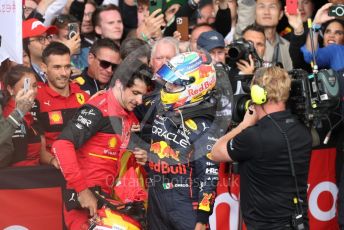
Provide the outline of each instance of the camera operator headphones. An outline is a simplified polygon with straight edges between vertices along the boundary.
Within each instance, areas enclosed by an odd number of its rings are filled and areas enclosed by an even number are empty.
[[[253,86],[252,84],[250,91],[252,102],[255,104],[260,105],[264,104],[267,100],[267,92],[264,88],[264,87],[259,86],[258,84],[254,84]]]

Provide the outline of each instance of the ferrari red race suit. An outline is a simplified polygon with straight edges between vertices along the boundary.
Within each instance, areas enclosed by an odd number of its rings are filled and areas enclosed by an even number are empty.
[[[85,189],[96,186],[100,186],[103,192],[110,194],[113,188],[114,182],[120,168],[119,161],[128,144],[130,136],[130,130],[133,123],[138,123],[134,114],[123,109],[113,94],[111,89],[104,93],[96,96],[92,98],[78,110],[74,117],[67,125],[57,140],[53,145],[52,151],[56,156],[58,160],[63,174],[67,182],[67,189],[74,189],[77,193]],[[70,229],[78,229],[88,221],[88,209],[81,210],[73,209],[69,211],[64,210],[66,226]],[[71,197],[67,199],[76,199],[76,197]]]

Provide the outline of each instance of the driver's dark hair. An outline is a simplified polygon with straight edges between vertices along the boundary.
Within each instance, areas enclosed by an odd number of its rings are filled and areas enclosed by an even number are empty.
[[[149,66],[146,64],[142,64],[142,65],[137,68],[137,69],[128,80],[126,84],[125,85],[126,88],[129,88],[133,86],[134,84],[135,79],[138,79],[143,81],[147,87],[149,92],[150,91],[153,90],[154,84],[152,80],[153,73]]]
[[[154,88],[154,83],[152,79],[153,75],[151,68],[146,64],[142,62],[138,59],[130,59],[126,62],[122,62],[118,67],[115,72],[110,84],[110,87],[113,87],[115,85],[115,81],[118,80],[120,81],[124,88],[129,88],[133,86],[135,82],[136,79],[142,80],[145,84],[147,87],[147,91],[152,91]]]

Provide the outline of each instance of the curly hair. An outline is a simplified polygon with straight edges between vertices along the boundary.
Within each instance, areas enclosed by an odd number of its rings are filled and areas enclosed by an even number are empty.
[[[267,97],[268,101],[273,102],[285,102],[288,100],[291,87],[291,77],[289,76],[287,71],[279,67],[275,66],[273,67],[267,67],[258,69],[255,73],[252,81],[251,86],[255,84],[265,89],[267,93]]]

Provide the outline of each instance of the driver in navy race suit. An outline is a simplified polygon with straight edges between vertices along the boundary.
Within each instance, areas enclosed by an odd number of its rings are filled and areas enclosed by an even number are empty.
[[[177,229],[183,230],[194,229],[205,229],[213,206],[218,178],[218,165],[212,161],[208,154],[216,139],[208,133],[215,116],[215,104],[212,93],[216,83],[216,70],[207,56],[194,52],[190,52],[177,55],[159,69],[155,76],[166,82],[161,90],[161,105],[152,126],[152,137],[150,150],[148,154],[149,182],[148,212],[147,216],[148,228],[152,230]]]

